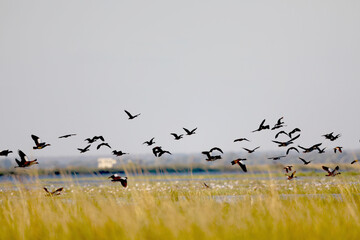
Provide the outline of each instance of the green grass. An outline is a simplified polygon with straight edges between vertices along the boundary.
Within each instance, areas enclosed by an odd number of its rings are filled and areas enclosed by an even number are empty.
[[[334,178],[318,177],[303,177],[290,181],[283,178],[270,178],[245,177],[242,175],[225,175],[221,176],[204,176],[212,179],[205,182],[212,188],[204,188],[202,176],[195,176],[190,180],[172,181],[175,176],[157,176],[155,182],[149,177],[138,176],[129,177],[129,185],[127,189],[122,188],[120,184],[109,182],[106,178],[99,184],[80,185],[75,181],[65,177],[66,182],[63,194],[56,197],[46,197],[42,187],[49,186],[49,179],[30,182],[4,183],[0,184],[0,239],[155,239],[330,239],[334,238],[347,239],[358,239],[360,235],[360,180],[358,176],[338,176]]]

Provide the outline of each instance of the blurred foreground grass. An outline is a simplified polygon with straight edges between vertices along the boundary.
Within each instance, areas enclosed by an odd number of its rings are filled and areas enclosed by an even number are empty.
[[[333,178],[319,177],[304,177],[289,181],[284,178],[270,178],[265,179],[253,178],[217,176],[207,176],[206,182],[211,188],[206,188],[200,178],[191,178],[178,181],[168,181],[167,176],[157,177],[155,182],[149,178],[135,177],[129,178],[129,185],[126,190],[118,183],[112,183],[105,179],[103,183],[80,184],[64,175],[65,184],[51,186],[44,180],[37,180],[29,182],[0,183],[0,239],[331,239],[335,238],[346,239],[359,239],[360,235],[360,180],[358,176],[341,176]],[[53,188],[65,186],[62,195],[55,197],[46,197],[42,186]]]

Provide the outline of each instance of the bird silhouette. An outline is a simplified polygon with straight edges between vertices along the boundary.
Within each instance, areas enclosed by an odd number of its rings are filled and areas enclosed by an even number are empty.
[[[125,177],[121,177],[121,176],[117,174],[114,174],[109,177],[107,178],[111,178],[111,181],[114,182],[120,182],[123,187],[126,188],[127,186],[127,179],[129,178]]]
[[[57,138],[68,138],[74,136],[76,136],[76,134],[66,134],[68,135],[64,135]]]
[[[308,148],[303,147],[299,145],[297,146],[300,148],[305,151],[302,152],[304,153],[308,153],[313,151],[319,149],[319,146],[323,144],[321,143],[317,143],[319,144],[316,144]]]
[[[206,188],[210,188],[210,186],[204,182],[203,183]]]
[[[93,136],[95,137],[85,139],[84,141],[86,141],[90,144],[94,143],[95,142],[100,139],[101,141],[105,141],[103,136]]]
[[[288,133],[288,135],[291,139],[292,138],[292,134],[297,133],[295,132],[300,132],[302,131],[298,128],[294,128],[293,130]]]
[[[282,117],[279,119],[278,120],[274,126],[274,127],[271,128],[271,130],[274,130],[279,128],[284,127],[284,122],[282,121],[283,117]]]
[[[275,135],[275,139],[277,139],[277,138],[280,134],[284,134],[288,136],[289,136],[288,133],[285,132],[285,131],[281,131],[279,132]]]
[[[179,134],[173,133],[171,133],[172,137],[173,135],[175,140],[181,140],[179,139],[183,138],[183,134],[177,135]]]
[[[222,159],[221,155],[212,155],[211,156],[210,151],[204,151],[201,153],[205,155],[208,157],[204,160],[209,161],[213,161],[217,160]]]
[[[334,153],[338,152],[336,151],[338,150],[341,154],[342,152],[342,148],[344,147],[340,147],[338,146],[334,148]]]
[[[154,141],[154,137],[148,141],[146,141],[142,144],[147,144],[147,146],[150,146],[154,144],[155,142]]]
[[[277,160],[281,160],[279,159],[283,158],[287,156],[277,156],[275,157],[271,157],[267,159]]]
[[[6,157],[11,153],[13,152],[8,149],[6,150],[4,150],[0,152],[0,156],[6,156]]]
[[[242,148],[245,150],[249,153],[252,153],[259,148],[261,147],[259,146],[251,150],[246,148]]]
[[[331,133],[322,135],[323,136],[327,139],[330,139],[328,140],[333,141],[337,139],[342,135],[340,134],[338,134],[334,136],[332,131]]]
[[[50,146],[50,144],[48,144],[45,142],[41,142],[40,138],[35,135],[31,135],[31,137],[34,141],[36,146],[33,147],[33,149],[42,149],[48,146]]]
[[[20,157],[20,161],[17,159],[15,159],[15,160],[18,165],[19,166],[15,166],[15,168],[19,167],[23,168],[28,167],[35,164],[39,164],[36,159],[29,161],[28,158],[25,153],[20,150],[18,150],[18,153]]]
[[[294,173],[293,171],[291,175],[286,175],[288,180],[290,180],[297,177],[295,175],[296,171],[294,171]]]
[[[163,150],[161,146],[156,146],[158,147],[155,147],[152,149],[153,153],[156,157],[160,157],[164,154],[166,153],[171,155],[171,152],[164,150]]]
[[[83,148],[78,148],[76,149],[80,151],[80,153],[84,153],[88,151],[89,151],[89,149],[91,145],[90,145],[86,146],[86,147],[82,149]]]
[[[285,147],[289,145],[294,143],[293,141],[300,137],[300,135],[298,135],[293,138],[285,142],[275,141],[273,139],[272,143],[273,142],[278,144],[278,147]]]
[[[303,165],[307,165],[312,161],[307,161],[304,159],[300,157],[298,158],[305,164]]]
[[[57,189],[53,191],[49,191],[46,187],[42,188],[46,191],[48,197],[49,196],[55,196],[60,195],[63,189],[63,187]]]
[[[292,171],[292,167],[294,166],[286,166],[283,168],[286,172],[287,173],[288,173]]]
[[[235,139],[234,142],[238,142],[245,141],[251,142],[246,138],[237,138],[239,139]]]
[[[124,110],[126,114],[127,114],[129,118],[127,119],[131,120],[139,116],[141,113],[134,115],[133,115],[129,112],[126,110]]]
[[[298,149],[295,147],[291,147],[287,149],[286,154],[287,156],[291,150],[293,150],[299,153]]]
[[[192,135],[196,133],[194,132],[198,129],[196,128],[192,129],[191,131],[185,128],[182,129],[186,132],[186,135]]]
[[[111,149],[111,146],[107,143],[103,143],[105,142],[101,143],[97,146],[97,150],[98,150],[103,146],[105,146]]]
[[[244,172],[247,172],[247,169],[245,164],[244,163],[245,160],[248,160],[244,158],[239,158],[237,159],[236,159],[232,161],[231,162],[232,165],[238,164]]]
[[[264,125],[266,119],[264,119],[259,126],[258,129],[257,129],[251,132],[255,132],[267,129],[270,129],[270,126],[268,125]]]
[[[121,150],[117,151],[118,150],[114,150],[112,151],[113,155],[117,156],[121,156],[126,154],[130,154],[128,153],[122,152]]]
[[[331,176],[333,177],[342,173],[339,172],[339,166],[336,166],[335,169],[332,169],[326,166],[322,166],[322,168],[329,174],[324,176]]]
[[[319,148],[319,147],[315,148],[317,149],[319,154],[325,153],[325,151],[326,147],[322,149]]]

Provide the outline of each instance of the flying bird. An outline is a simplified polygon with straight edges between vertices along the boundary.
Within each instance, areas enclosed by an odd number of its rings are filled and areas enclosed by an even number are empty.
[[[33,147],[33,149],[42,149],[48,146],[50,146],[50,144],[48,144],[45,142],[41,142],[40,138],[34,135],[31,135],[31,137],[34,141],[36,146]]]
[[[173,133],[170,134],[173,135],[175,140],[181,140],[179,139],[183,138],[183,134],[177,135],[179,134]]]
[[[307,165],[312,161],[307,161],[304,159],[300,157],[298,158],[305,164],[303,165]]]
[[[334,153],[338,152],[336,151],[338,150],[341,154],[342,152],[342,148],[344,147],[340,147],[338,146],[334,148]]]
[[[101,149],[100,148],[100,147],[105,146],[111,149],[111,146],[107,143],[103,143],[105,142],[101,143],[97,146],[97,150]]]
[[[236,159],[232,161],[231,162],[232,165],[238,164],[244,172],[247,172],[247,169],[245,163],[244,165],[244,161],[247,159],[243,158],[240,158]]]
[[[95,137],[85,139],[84,141],[86,141],[90,144],[94,143],[95,142],[100,139],[101,141],[105,141],[103,136],[93,136]]]
[[[114,150],[112,151],[113,155],[117,156],[121,156],[126,154],[130,154],[128,153],[122,152],[121,150],[117,151],[118,150]]]
[[[293,150],[299,153],[298,149],[295,147],[291,147],[287,149],[286,154],[287,156],[291,150]]]
[[[251,150],[246,148],[242,148],[245,150],[249,153],[252,153],[259,148],[261,147],[259,146]]]
[[[76,149],[80,151],[80,153],[84,153],[88,151],[89,151],[89,149],[91,145],[86,146],[85,148],[81,149],[82,148],[78,148]]]
[[[266,119],[264,119],[261,123],[259,127],[257,127],[259,128],[251,132],[255,132],[267,129],[270,129],[270,126],[268,125],[264,125]]]
[[[39,164],[36,159],[29,161],[28,158],[25,153],[24,153],[20,150],[18,150],[18,153],[20,157],[20,161],[17,159],[15,159],[15,160],[18,165],[19,166],[15,166],[15,168],[20,167],[24,168],[27,167],[28,167],[35,164]]]
[[[285,156],[277,156],[275,157],[271,157],[267,159],[278,160],[282,158],[287,157]]]
[[[284,134],[288,136],[289,136],[288,133],[285,132],[285,131],[281,131],[279,132],[275,135],[275,139],[277,139],[277,138],[280,134]]]
[[[235,139],[234,142],[248,141],[251,142],[246,138],[237,138],[239,139]]]
[[[63,189],[63,187],[57,189],[51,192],[45,187],[43,188],[46,192],[48,197],[49,196],[55,196],[60,195]]]
[[[294,129],[288,133],[288,135],[291,139],[292,138],[292,134],[297,133],[295,132],[300,132],[302,131],[298,128],[296,128]]]
[[[191,131],[185,128],[182,129],[186,132],[186,135],[192,135],[196,133],[194,132],[198,129],[196,128],[191,130]]]
[[[6,156],[7,158],[8,154],[12,153],[13,152],[8,149],[6,150],[4,150],[0,152],[0,156]]]
[[[336,166],[334,170],[326,166],[322,166],[322,168],[329,174],[324,176],[331,176],[333,177],[340,174],[342,173],[338,172],[339,170],[339,166]]]
[[[325,151],[326,147],[322,149],[319,148],[319,147],[315,148],[317,149],[319,154],[325,153]]]
[[[152,149],[153,153],[156,157],[160,157],[164,154],[166,153],[171,155],[171,152],[164,150],[163,150],[161,146],[156,146],[158,147],[155,147]]]
[[[209,161],[213,161],[217,160],[222,159],[221,155],[211,155],[209,151],[204,151],[201,153],[205,155],[208,157],[204,160]]]
[[[287,173],[291,172],[292,171],[292,167],[294,166],[287,166],[283,168],[286,172]]]
[[[342,135],[340,134],[338,134],[334,136],[332,131],[331,133],[323,135],[322,136],[326,137],[324,138],[331,140],[329,141],[333,141],[337,139]]]
[[[203,183],[206,188],[210,188],[209,184],[208,186],[204,181]]]
[[[66,134],[68,135],[64,135],[57,138],[68,138],[74,136],[76,136],[76,134]]]
[[[291,175],[286,175],[288,180],[292,180],[292,179],[297,177],[295,175],[296,171],[294,171],[294,173],[293,171]]]
[[[154,144],[155,142],[154,141],[154,137],[148,141],[146,141],[142,144],[147,144],[147,146],[150,146]]]
[[[278,144],[278,147],[285,147],[289,145],[294,143],[293,141],[300,137],[300,135],[298,135],[293,138],[285,142],[275,141],[273,139],[272,143],[273,142]]]
[[[317,143],[319,144],[316,144],[308,148],[303,147],[299,145],[297,146],[305,151],[302,152],[304,153],[308,153],[313,151],[320,148],[318,147],[323,144],[321,143]]]
[[[131,113],[126,110],[124,110],[127,115],[128,115],[129,119],[130,120],[131,120],[139,116],[141,113],[134,115],[131,114]]]
[[[111,178],[111,181],[114,182],[120,182],[123,187],[126,188],[127,186],[127,179],[129,178],[125,177],[121,177],[121,176],[117,174],[114,174],[109,177],[107,178]]]
[[[283,117],[279,118],[281,119],[278,119],[277,123],[274,125],[275,126],[270,129],[273,130],[280,128],[285,126],[283,124],[285,123],[282,121]]]

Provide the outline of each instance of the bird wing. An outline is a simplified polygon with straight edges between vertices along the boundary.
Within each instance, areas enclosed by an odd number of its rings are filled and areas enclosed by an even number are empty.
[[[18,150],[18,153],[20,157],[21,161],[21,163],[27,162],[28,160],[28,158],[25,154],[25,153],[20,150]]]
[[[265,122],[266,119],[264,119],[261,123],[259,127],[260,129],[262,127]]]
[[[288,135],[285,131],[282,131],[278,132],[275,136],[275,140],[280,134],[284,134]]]
[[[190,134],[190,131],[188,129],[184,128],[182,129],[188,134]]]
[[[246,148],[242,148],[245,150],[249,152],[250,153],[252,151]]]
[[[180,137],[175,133],[169,133],[172,135],[176,138]]]
[[[296,172],[295,170],[291,175],[291,178],[293,178]]]
[[[31,137],[34,141],[36,145],[39,145],[41,142],[40,138],[34,135],[31,135]]]
[[[211,156],[210,157],[210,152],[208,151],[203,151],[202,154],[206,155],[209,159]]]
[[[241,162],[243,161],[239,161],[238,163],[240,167],[241,167],[244,172],[248,172],[247,171],[246,165]]]
[[[286,152],[287,156],[290,150],[294,150],[298,152],[299,154],[299,151],[294,147],[290,147]]]
[[[279,142],[279,141],[272,140],[272,142],[279,144],[283,144],[283,142]]]
[[[48,193],[50,193],[46,187],[43,187],[44,190]]]
[[[331,172],[331,168],[324,166],[322,166],[323,170],[327,171],[329,174]]]
[[[210,153],[211,152],[215,150],[219,151],[219,152],[223,153],[223,152],[220,148],[216,147],[212,147],[214,148],[210,149]]]
[[[306,160],[300,157],[299,158],[302,162],[306,163]]]
[[[101,145],[102,146],[106,144],[102,143],[97,146],[97,150],[100,149]]]
[[[84,150],[88,150],[89,149],[91,145],[89,145],[85,147]]]
[[[261,147],[259,146],[255,148],[251,151],[254,151],[259,148]]]
[[[300,137],[300,134],[296,136],[295,137],[290,139],[289,142],[292,141],[293,141]]]
[[[125,189],[127,186],[127,179],[120,179],[121,186],[122,185]]]
[[[191,133],[194,133],[197,129],[198,128],[193,128],[195,129],[191,130]]]
[[[63,189],[63,187],[57,189],[50,194],[53,194],[60,193]]]
[[[126,114],[127,114],[129,118],[132,118],[133,117],[130,112],[129,112],[126,110],[124,110]]]

